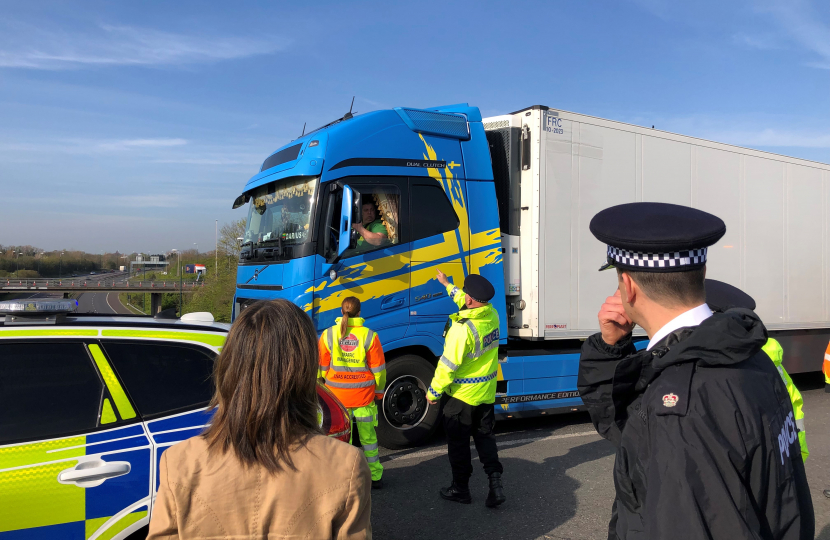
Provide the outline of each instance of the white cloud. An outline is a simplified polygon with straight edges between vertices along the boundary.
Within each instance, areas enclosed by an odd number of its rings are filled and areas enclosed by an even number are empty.
[[[10,153],[19,157],[24,153],[53,154],[59,153],[72,154],[94,154],[103,152],[134,151],[146,150],[153,151],[182,146],[188,144],[187,140],[179,138],[114,139],[61,139],[43,140],[35,142],[5,141],[0,140],[0,153]]]
[[[179,138],[161,138],[157,139],[138,139],[118,140],[102,142],[97,143],[96,147],[105,150],[121,150],[135,148],[159,148],[181,146],[187,144],[186,140]]]
[[[823,69],[830,69],[830,21],[822,21],[820,16],[807,0],[773,0],[761,5],[760,11],[771,15],[773,21],[783,32],[787,38],[818,57],[818,59],[805,62],[806,66]],[[752,39],[760,43],[766,43],[765,38],[756,36]]]
[[[6,28],[0,32],[0,67],[53,70],[76,69],[85,67],[130,65],[139,66],[163,66],[213,62],[273,53],[285,48],[289,42],[285,39],[272,37],[255,39],[239,37],[205,36],[181,34],[128,26],[101,25],[83,33],[76,32],[72,33],[18,24],[5,23]]]
[[[761,35],[737,34],[733,36],[733,40],[737,43],[753,49],[764,50],[774,50],[782,48],[780,41],[777,37],[770,35]]]

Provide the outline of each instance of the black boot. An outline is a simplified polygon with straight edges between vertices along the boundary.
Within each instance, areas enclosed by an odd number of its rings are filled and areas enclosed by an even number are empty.
[[[501,473],[491,473],[489,476],[489,493],[485,503],[486,507],[493,508],[505,502],[506,498],[504,494],[501,477]]]
[[[447,488],[441,488],[439,492],[442,499],[465,504],[470,504],[472,501],[470,492],[467,486],[463,488],[459,486],[453,481],[451,485]]]

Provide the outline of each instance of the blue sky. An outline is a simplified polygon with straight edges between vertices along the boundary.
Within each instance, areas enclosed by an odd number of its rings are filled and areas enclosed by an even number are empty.
[[[178,2],[1,2],[0,42],[0,244],[31,244],[47,249],[72,248],[90,251],[159,251],[214,247],[214,224],[244,217],[244,210],[231,211],[231,203],[270,152],[299,135],[305,121],[311,129],[344,114],[354,94],[356,112],[401,106],[423,107],[464,101],[479,106],[486,117],[538,104],[830,163],[830,3],[801,0],[676,2],[672,0],[404,2]]]

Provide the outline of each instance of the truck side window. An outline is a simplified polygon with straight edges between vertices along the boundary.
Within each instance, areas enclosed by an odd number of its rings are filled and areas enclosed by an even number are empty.
[[[113,365],[143,418],[147,419],[178,411],[202,407],[208,404],[214,393],[212,374],[215,356],[211,351],[202,347],[177,343],[173,344],[157,344],[142,342],[112,342],[104,341],[104,346]]]
[[[411,192],[411,213],[410,221],[412,229],[412,239],[416,240],[454,230],[459,226],[459,219],[442,187],[433,179],[418,179],[412,181]]]
[[[348,250],[344,253],[344,257],[357,255],[399,244],[401,240],[400,220],[401,212],[401,196],[398,187],[390,185],[356,185],[354,186],[362,195],[361,214],[361,224],[368,235],[359,235],[356,248]]]
[[[0,345],[0,444],[13,441],[46,439],[96,429],[103,395],[103,386],[83,343],[31,343],[8,343]]]

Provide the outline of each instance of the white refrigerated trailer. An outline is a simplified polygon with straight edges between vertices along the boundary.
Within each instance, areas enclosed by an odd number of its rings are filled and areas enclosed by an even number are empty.
[[[505,278],[509,319],[509,335],[530,340],[555,340],[583,338],[597,331],[597,312],[605,297],[616,289],[616,273],[596,271],[605,259],[605,247],[590,234],[588,223],[597,212],[612,205],[637,201],[657,201],[691,206],[715,214],[726,222],[728,232],[709,252],[707,276],[738,286],[756,299],[758,315],[785,349],[785,364],[792,373],[819,370],[830,332],[830,165],[690,137],[540,106],[484,120],[492,155],[500,211],[509,217],[509,233],[503,236]]]

